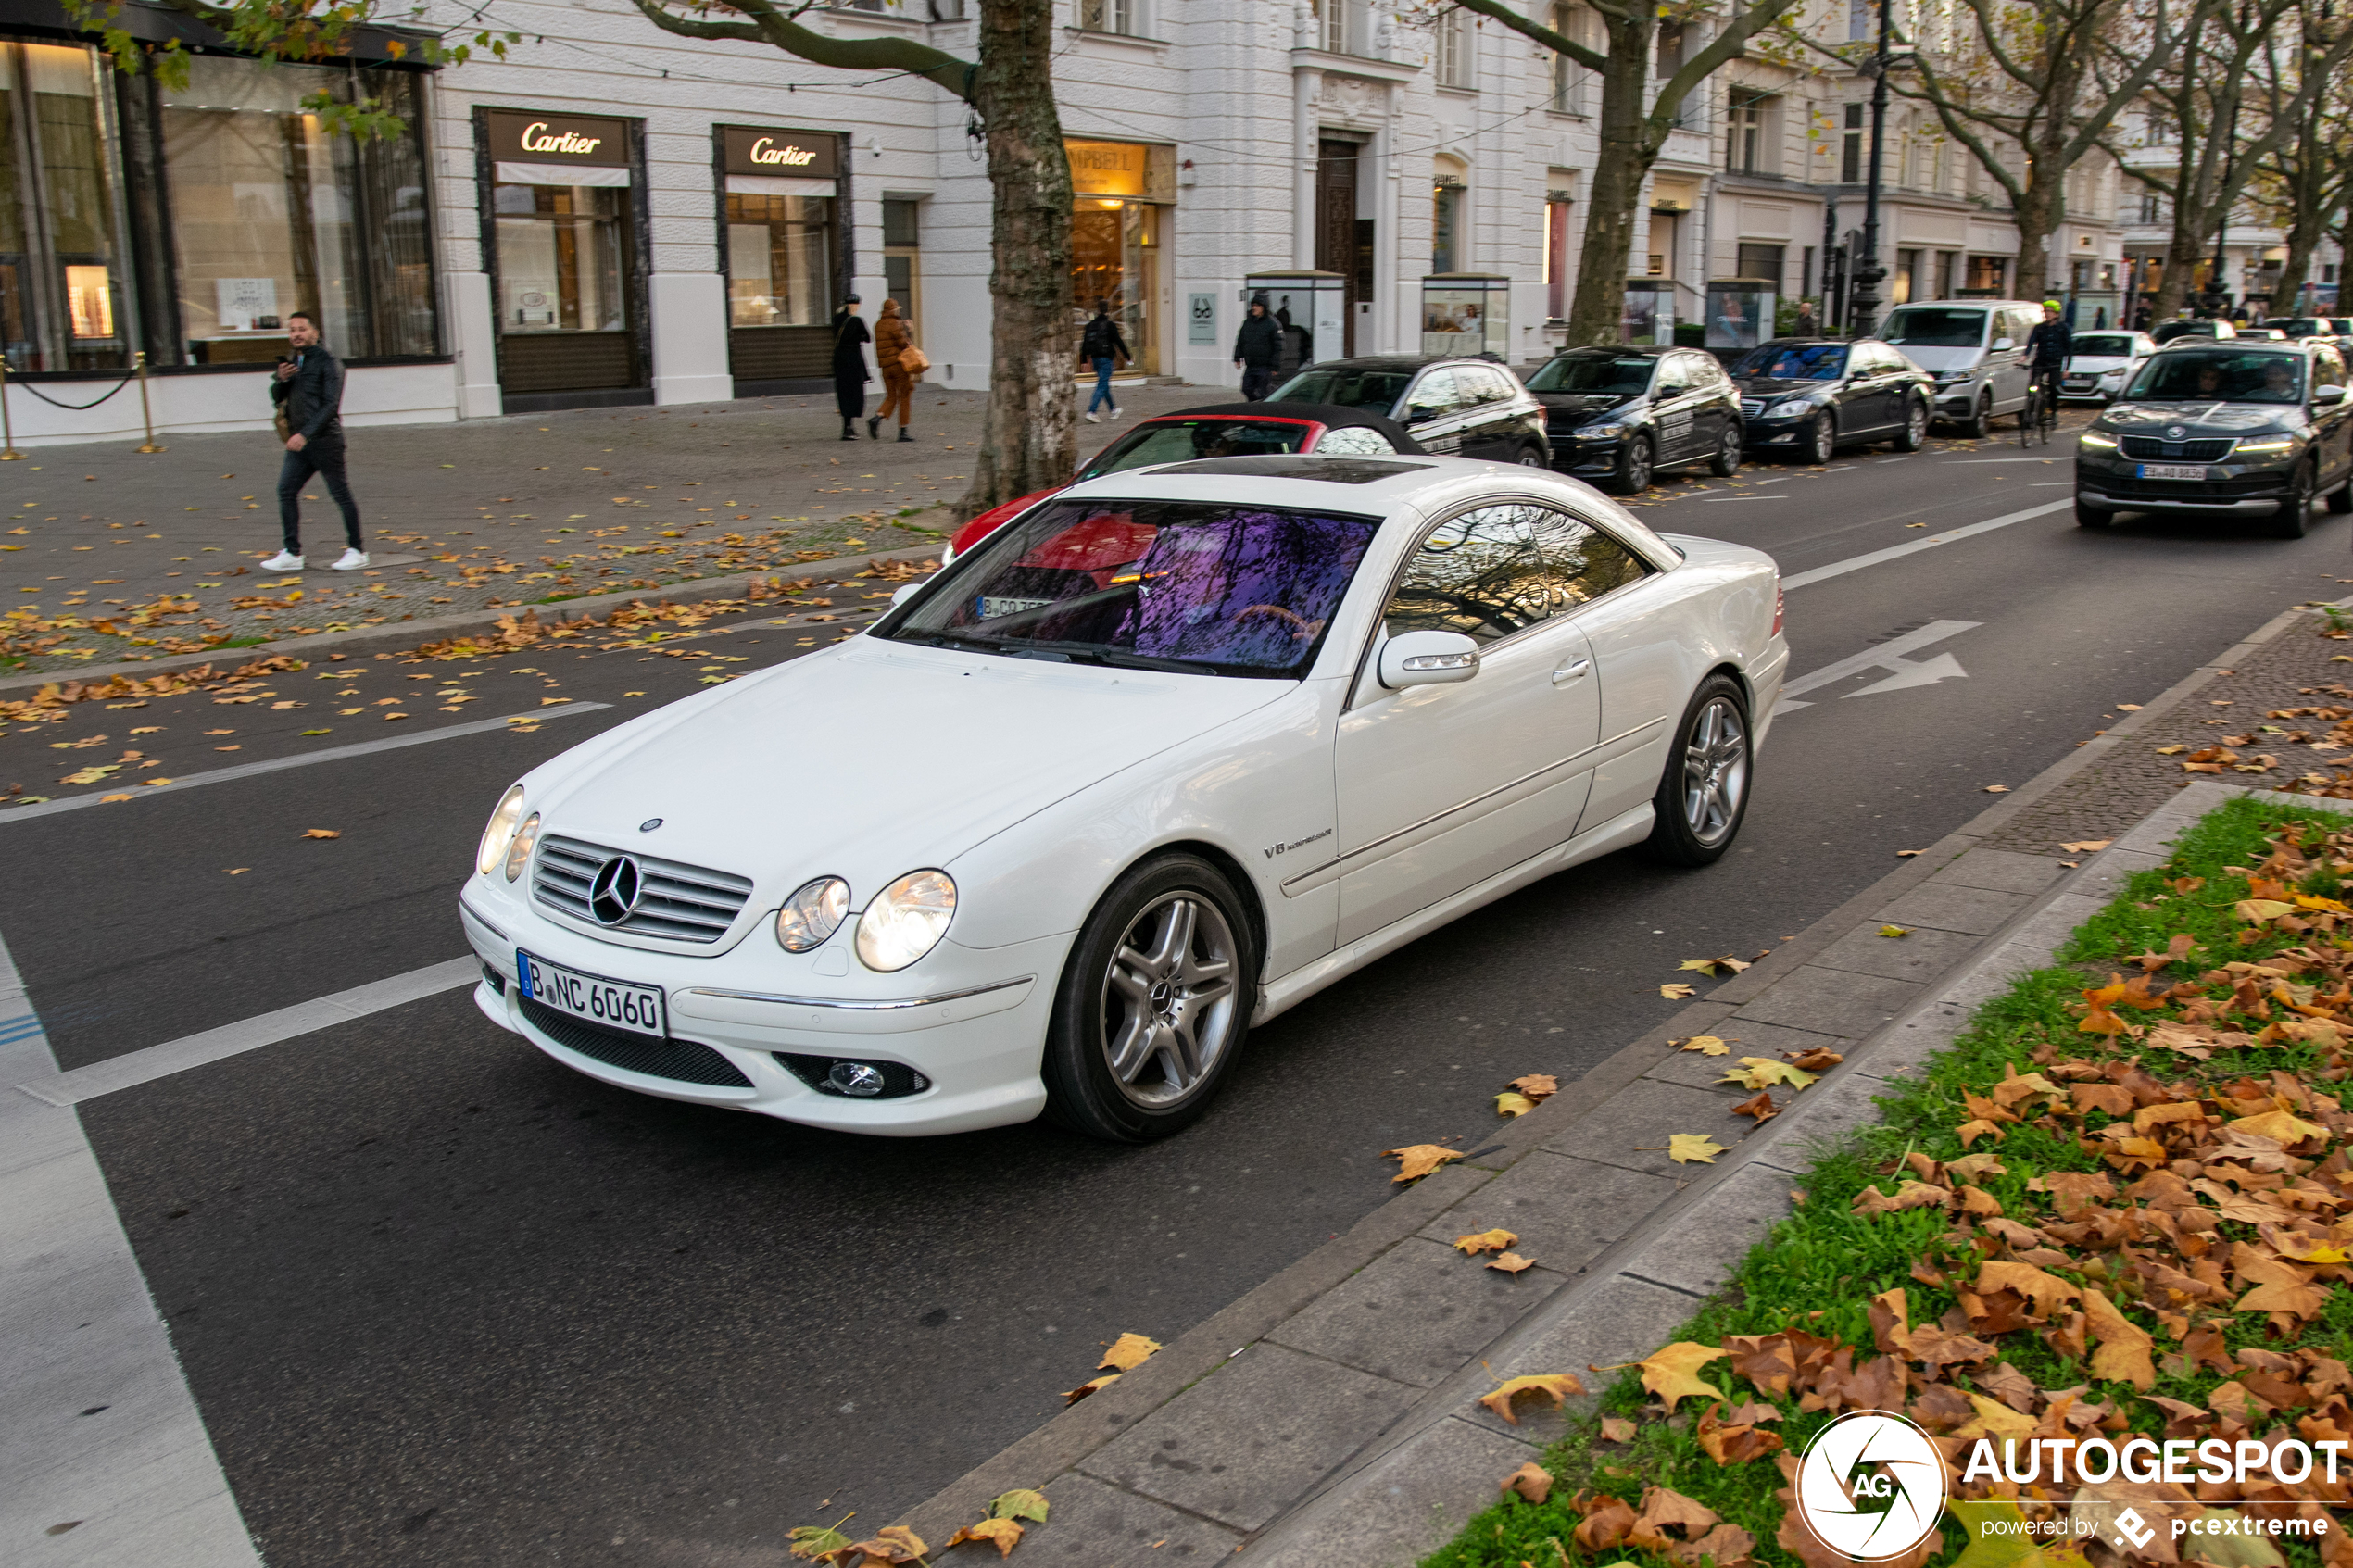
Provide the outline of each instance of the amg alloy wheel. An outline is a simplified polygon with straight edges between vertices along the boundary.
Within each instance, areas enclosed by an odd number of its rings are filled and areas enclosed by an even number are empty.
[[[1906,420],[1902,431],[1895,438],[1893,445],[1897,451],[1910,453],[1919,451],[1925,444],[1930,417],[1929,408],[1924,400],[1915,398],[1907,401]]]
[[[1611,487],[1615,494],[1629,495],[1641,494],[1650,488],[1654,464],[1653,453],[1647,436],[1635,436],[1621,448]]]
[[[1807,461],[1815,465],[1826,465],[1833,458],[1837,443],[1836,422],[1831,411],[1824,410],[1817,415],[1809,429],[1805,455]]]
[[[1732,678],[1719,672],[1704,681],[1692,697],[1676,734],[1655,801],[1655,823],[1646,846],[1655,858],[1674,865],[1698,866],[1713,863],[1728,850],[1743,819],[1751,782],[1752,752],[1745,694]]]

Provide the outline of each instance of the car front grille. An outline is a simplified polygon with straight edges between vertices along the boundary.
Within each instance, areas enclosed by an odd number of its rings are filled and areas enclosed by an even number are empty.
[[[2231,438],[2165,441],[2156,437],[2128,434],[2122,437],[2120,445],[2125,456],[2145,460],[2169,459],[2197,462],[2218,461],[2228,456],[2233,445]]]
[[[722,937],[748,900],[753,885],[749,878],[680,863],[632,852],[640,872],[641,893],[635,909],[607,929],[688,943],[709,944]],[[590,909],[590,892],[601,867],[623,852],[550,834],[541,839],[533,881],[534,897],[539,904],[580,921],[598,925]]]
[[[1743,397],[1740,405],[1743,416],[1747,420],[1754,420],[1761,414],[1766,406],[1766,399],[1759,397]]]
[[[560,1046],[622,1070],[682,1082],[729,1087],[751,1087],[751,1080],[716,1049],[695,1041],[658,1038],[606,1029],[563,1013],[530,998],[519,998],[524,1019]]]
[[[2220,502],[2233,501],[2281,493],[2285,476],[2274,474],[2265,478],[2244,478],[2217,482],[2145,481],[2126,476],[2086,478],[2085,486],[2119,499],[2143,498],[2181,502],[2206,500]]]

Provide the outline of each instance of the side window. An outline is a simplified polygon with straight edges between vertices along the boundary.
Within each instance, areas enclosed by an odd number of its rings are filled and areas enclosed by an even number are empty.
[[[1491,404],[1509,400],[1511,395],[1510,386],[1499,373],[1489,368],[1475,366],[1460,366],[1454,369],[1458,383],[1463,387],[1465,406]]]
[[[2343,360],[2334,349],[2322,345],[2316,351],[2313,370],[2315,385],[2346,385],[2346,368]]]
[[[1345,426],[1326,430],[1313,450],[1315,455],[1340,456],[1390,455],[1397,450],[1389,438],[1378,430],[1363,426]]]
[[[1424,629],[1459,632],[1483,643],[1496,641],[1642,578],[1649,568],[1605,533],[1548,507],[1510,503],[1478,508],[1441,525],[1423,543],[1383,613],[1389,634]]]
[[[1441,368],[1426,373],[1415,385],[1408,397],[1407,418],[1440,416],[1456,411],[1463,400],[1454,370]]]

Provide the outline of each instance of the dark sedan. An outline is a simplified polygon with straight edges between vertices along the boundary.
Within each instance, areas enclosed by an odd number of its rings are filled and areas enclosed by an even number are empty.
[[[1739,389],[1752,452],[1789,451],[1814,464],[1827,463],[1841,445],[1886,440],[1904,452],[1918,451],[1925,442],[1935,380],[1890,345],[1875,339],[1780,338],[1758,345],[1730,366],[1730,375]]]
[[[2329,512],[2353,512],[2353,405],[2348,405],[2347,365],[2334,347],[2316,339],[2295,343],[2238,338],[2216,342],[2186,338],[2152,355],[2115,402],[2082,434],[2077,457],[2075,509],[2079,525],[2104,528],[2120,510],[2229,511],[2266,518],[2271,536],[2293,538],[2306,533],[2314,496],[2325,495]]]
[[[1551,463],[1542,409],[1506,366],[1479,358],[1402,356],[1364,357],[1323,361],[1303,368],[1260,407],[1274,414],[1288,403],[1339,405],[1382,415],[1404,427],[1426,452],[1541,467]]]
[[[1554,468],[1626,495],[1646,490],[1656,470],[1703,464],[1719,477],[1730,477],[1740,467],[1744,447],[1739,393],[1713,358],[1699,351],[1652,346],[1572,348],[1523,373],[1523,383],[1545,408]]]

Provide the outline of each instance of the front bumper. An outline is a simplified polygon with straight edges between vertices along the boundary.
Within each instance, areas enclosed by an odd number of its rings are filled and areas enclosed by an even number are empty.
[[[2273,513],[2290,495],[2303,452],[2297,449],[2281,458],[2260,463],[2225,462],[2207,464],[2208,481],[2144,480],[2136,476],[2140,459],[2079,454],[2076,468],[2077,499],[2085,506],[2107,509]]]
[[[748,940],[727,954],[696,958],[601,943],[548,922],[512,901],[485,912],[460,899],[461,924],[486,973],[473,994],[484,1015],[575,1072],[616,1086],[667,1098],[749,1111],[831,1130],[898,1136],[933,1135],[1021,1123],[1039,1115],[1047,1098],[1039,1073],[1049,1011],[1071,934],[985,951],[947,944],[898,977],[873,977],[849,960],[849,976],[829,985],[812,974],[818,956],[850,943],[854,921],[814,954],[791,956]],[[515,980],[518,947],[564,968],[662,987],[672,1039],[688,1047],[666,1057],[724,1062],[711,1076],[740,1078],[742,1083],[705,1083],[669,1075],[664,1052],[641,1048],[641,1039],[563,1026],[570,1044],[530,1017]],[[921,1091],[860,1100],[813,1088],[779,1059],[787,1056],[900,1064],[929,1081]],[[887,995],[858,995],[885,978],[897,981]]]

